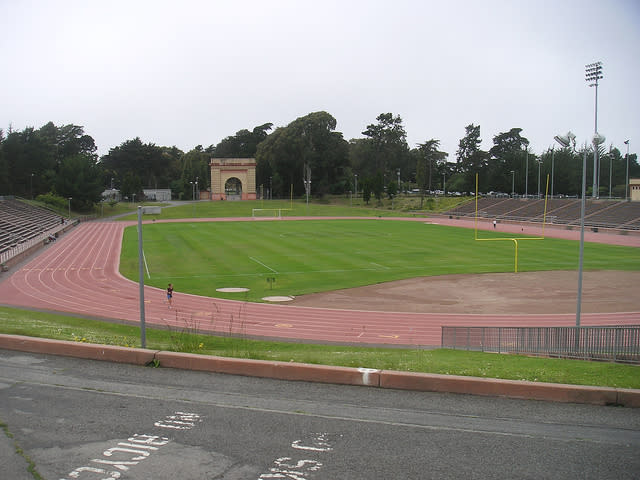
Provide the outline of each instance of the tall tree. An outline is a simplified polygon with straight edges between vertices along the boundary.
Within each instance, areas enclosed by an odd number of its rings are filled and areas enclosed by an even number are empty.
[[[149,188],[168,188],[172,180],[181,177],[175,160],[177,149],[167,149],[151,143],[143,143],[138,136],[133,139],[123,142],[120,146],[110,149],[109,153],[101,158],[100,162],[105,171],[105,179],[113,177],[122,194],[129,195],[134,193],[138,195],[140,191],[127,191],[126,185],[139,185]],[[125,186],[124,181],[125,177],[129,179]],[[130,179],[136,179],[133,183]]]
[[[524,172],[521,172],[521,162],[525,155],[529,144],[529,140],[521,136],[522,128],[512,128],[507,132],[503,132],[493,137],[494,146],[489,151],[490,158],[488,164],[488,168],[484,175],[488,177],[488,185],[490,185],[492,190],[506,192],[511,192],[512,183],[515,191],[519,191],[522,181],[515,185],[515,178],[519,180],[524,177]]]
[[[238,131],[235,135],[224,138],[215,148],[215,156],[219,158],[253,158],[256,154],[258,144],[264,140],[268,135],[268,131],[272,129],[273,123],[266,123],[262,125],[254,127],[252,131],[245,129]]]
[[[295,196],[304,194],[303,167],[307,163],[313,175],[312,194],[321,195],[328,193],[342,193],[348,189],[347,167],[348,161],[348,145],[340,132],[335,132],[336,124],[335,118],[326,112],[320,111],[298,118],[285,127],[278,128],[258,145],[256,156],[257,168],[257,185],[272,185],[274,193],[281,196],[288,196],[289,186],[293,185]]]
[[[488,153],[480,149],[481,142],[480,135],[480,125],[469,124],[465,129],[466,133],[465,137],[460,140],[458,149],[456,155],[457,156],[458,170],[462,175],[463,179],[464,190],[470,192],[475,192],[475,179],[476,173],[480,174],[487,166],[488,157]],[[480,188],[481,192],[488,184],[488,179],[482,176],[481,177],[482,182]]]
[[[64,158],[61,163],[55,184],[55,193],[65,198],[71,198],[71,204],[74,209],[81,210],[89,210],[96,203],[100,201],[101,195],[103,190],[102,173],[96,162],[94,157],[84,154],[76,154]]]
[[[368,125],[362,134],[366,136],[371,140],[373,151],[373,157],[370,162],[371,164],[366,173],[371,175],[381,171],[383,174],[394,172],[397,168],[406,169],[408,162],[408,146],[406,140],[406,132],[402,123],[402,118],[398,115],[395,116],[391,113],[381,113],[376,119],[378,123]]]
[[[421,192],[421,209],[424,197],[427,192],[432,190],[433,180],[434,173],[438,174],[439,179],[439,167],[446,159],[449,153],[439,151],[440,140],[431,139],[423,143],[418,145],[418,150],[419,154],[416,167],[416,181]]]

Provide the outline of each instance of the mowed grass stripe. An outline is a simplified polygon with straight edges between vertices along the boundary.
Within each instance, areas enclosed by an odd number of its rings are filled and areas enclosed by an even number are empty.
[[[331,220],[153,224],[144,226],[145,253],[151,272],[149,284],[162,288],[171,280],[179,291],[215,297],[235,298],[233,294],[221,294],[215,290],[220,287],[239,286],[251,288],[246,300],[257,301],[269,294],[294,295],[366,285],[400,279],[422,276],[469,273],[514,272],[514,243],[507,239],[500,241],[474,241],[474,232],[468,229],[413,222],[351,219],[347,220]],[[518,271],[551,270],[576,270],[578,261],[578,242],[548,238],[543,240],[519,240]],[[640,270],[639,249],[587,243],[585,247],[585,269]],[[120,272],[133,280],[137,280],[137,236],[135,226],[125,230]],[[484,238],[501,238],[500,232],[483,232]]]

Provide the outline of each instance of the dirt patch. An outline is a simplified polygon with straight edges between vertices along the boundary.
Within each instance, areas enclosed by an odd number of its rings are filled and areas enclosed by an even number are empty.
[[[555,314],[576,312],[578,276],[576,271],[553,271],[467,275],[452,275],[417,278],[297,297],[288,305],[357,310],[475,314]],[[640,272],[608,271],[584,272],[581,311],[585,313],[640,312]]]

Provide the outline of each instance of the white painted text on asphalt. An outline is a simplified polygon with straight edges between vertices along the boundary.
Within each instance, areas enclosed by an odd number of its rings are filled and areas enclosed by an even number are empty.
[[[169,443],[171,439],[159,435],[135,434],[131,437],[127,438],[126,442],[118,442],[117,445],[104,451],[102,458],[96,458],[91,460],[89,465],[79,467],[70,472],[63,480],[75,479],[84,478],[90,478],[103,480],[118,479],[122,478],[122,474],[128,472],[130,468],[135,466]],[[201,415],[194,413],[176,412],[153,424],[154,426],[165,429],[180,430],[191,430],[201,419]]]

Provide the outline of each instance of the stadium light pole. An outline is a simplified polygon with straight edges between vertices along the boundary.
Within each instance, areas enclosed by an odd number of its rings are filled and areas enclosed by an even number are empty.
[[[609,156],[609,166],[610,164],[609,173],[610,173],[609,178],[609,199],[611,199],[612,195],[612,151],[613,147],[614,146],[610,145]]]
[[[541,164],[541,160],[539,159],[537,159],[538,167],[538,181],[537,194],[537,198],[540,199],[540,176]]]
[[[555,147],[556,146],[552,145],[552,154],[551,183],[551,198],[553,198],[554,194],[554,171],[555,151]]]
[[[512,199],[515,195],[515,170],[511,170],[512,176]]]
[[[628,201],[629,176],[629,146],[630,140],[628,139],[623,143],[628,146],[627,147],[626,160],[626,174],[625,195],[625,201]]]
[[[596,137],[599,137],[597,120],[598,104],[598,81],[603,78],[602,71],[602,62],[599,61],[592,63],[585,66],[585,79],[590,87],[595,87],[595,111],[594,134],[594,172],[592,198],[597,198],[599,195],[599,154],[596,142]]]
[[[578,285],[576,315],[576,327],[580,327],[581,317],[582,284],[583,272],[584,248],[584,225],[586,202],[586,174],[587,152],[587,145],[585,141],[583,156],[582,175],[581,215],[580,216],[580,236]],[[575,135],[570,131],[564,136],[557,135],[553,138],[564,148],[572,147],[572,150],[575,151]]]
[[[527,146],[526,157],[526,165],[525,180],[525,198],[528,198],[528,157],[529,155],[528,148]]]

